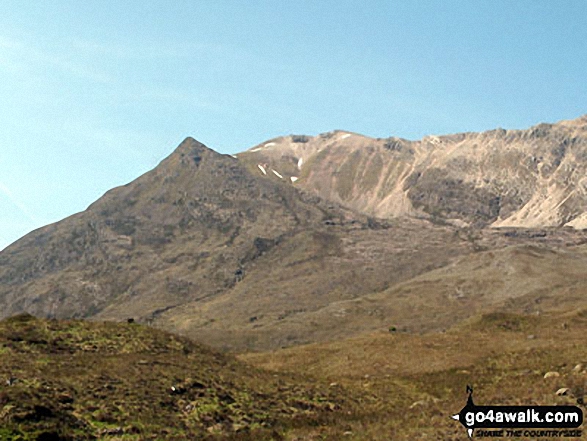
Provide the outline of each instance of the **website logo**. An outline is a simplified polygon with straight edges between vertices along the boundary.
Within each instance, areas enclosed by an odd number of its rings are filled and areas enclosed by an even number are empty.
[[[478,406],[473,403],[473,390],[471,386],[467,386],[467,403],[458,414],[453,415],[452,418],[460,422],[467,430],[468,435],[471,439],[474,433],[482,436],[501,437],[581,437],[582,431],[578,429],[583,421],[583,411],[579,407],[567,405],[555,406]],[[482,429],[501,429],[497,431],[487,431]],[[481,432],[474,432],[481,429]]]

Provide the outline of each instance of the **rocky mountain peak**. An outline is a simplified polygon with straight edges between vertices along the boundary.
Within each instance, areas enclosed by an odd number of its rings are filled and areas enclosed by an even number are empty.
[[[216,153],[216,152],[194,138],[192,137],[186,137],[178,146],[171,155],[201,154],[210,153]]]

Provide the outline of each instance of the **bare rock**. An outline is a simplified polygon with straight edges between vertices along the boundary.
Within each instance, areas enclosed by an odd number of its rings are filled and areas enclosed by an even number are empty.
[[[570,394],[570,389],[568,388],[561,388],[557,390],[556,393],[557,396],[566,396]]]

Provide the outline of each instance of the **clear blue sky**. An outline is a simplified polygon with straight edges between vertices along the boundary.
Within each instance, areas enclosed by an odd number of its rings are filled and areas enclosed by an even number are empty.
[[[524,128],[539,122],[574,118],[587,113],[587,2],[539,0],[319,1],[181,1],[1,0],[0,5],[0,249],[28,231],[82,210],[113,186],[125,184],[155,165],[188,135],[223,153],[235,153],[272,137],[293,133],[314,134],[340,128],[376,137],[399,136],[414,139],[424,135],[503,128]]]

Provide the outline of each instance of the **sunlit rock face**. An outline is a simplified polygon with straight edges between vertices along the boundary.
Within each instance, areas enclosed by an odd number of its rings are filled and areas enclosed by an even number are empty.
[[[551,124],[540,124],[527,130],[507,130],[499,129],[481,133],[466,133],[442,136],[428,136],[418,141],[410,141],[396,138],[374,139],[352,133],[337,131],[313,137],[290,136],[275,139],[255,147],[240,155],[241,159],[277,171],[296,186],[312,191],[326,199],[335,201],[373,216],[387,218],[408,215],[441,219],[459,225],[537,227],[566,225],[582,229],[587,223],[587,180],[585,172],[587,165],[587,116],[578,119]]]

